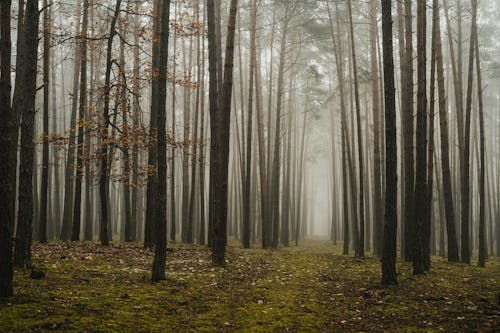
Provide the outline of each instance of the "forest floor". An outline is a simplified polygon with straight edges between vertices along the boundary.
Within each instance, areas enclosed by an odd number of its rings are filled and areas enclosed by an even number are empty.
[[[55,242],[33,245],[33,265],[46,271],[46,276],[41,280],[30,279],[30,271],[16,270],[15,275],[15,297],[0,301],[0,332],[33,332],[56,331],[101,332],[296,332],[393,331],[499,332],[500,326],[500,307],[496,304],[500,289],[500,259],[490,258],[486,268],[448,263],[441,258],[433,257],[431,272],[423,276],[412,276],[410,263],[398,262],[399,286],[387,287],[380,286],[380,262],[373,255],[359,261],[341,254],[341,245],[334,246],[323,240],[310,240],[298,247],[283,248],[277,251],[255,249],[247,250],[229,245],[226,268],[213,268],[210,263],[210,252],[206,247],[169,244],[172,250],[167,257],[167,280],[156,284],[150,282],[151,251],[145,250],[138,244],[116,243],[106,249],[95,243]]]

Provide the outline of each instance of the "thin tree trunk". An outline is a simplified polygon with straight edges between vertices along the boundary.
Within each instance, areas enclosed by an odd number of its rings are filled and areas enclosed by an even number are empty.
[[[45,0],[43,2],[43,83],[43,131],[42,135],[43,139],[42,154],[41,196],[39,230],[39,239],[42,243],[47,242],[48,197],[49,191],[48,179],[49,175],[49,144],[48,140],[49,128],[49,97],[50,87],[49,83],[50,71],[50,45],[51,23],[49,13],[48,2]]]
[[[152,53],[152,74],[151,85],[150,126],[149,130],[150,142],[148,152],[148,169],[152,169],[154,171],[148,173],[146,199],[146,206],[144,240],[144,247],[149,248],[153,248],[154,238],[154,229],[156,222],[155,214],[157,210],[156,205],[157,200],[154,198],[155,188],[157,180],[156,167],[157,163],[156,148],[154,141],[157,135],[157,119],[158,85],[159,48],[160,20],[159,18],[161,2],[160,0],[156,0],[153,4],[154,19]]]
[[[471,259],[471,254],[469,237],[470,211],[470,146],[471,134],[470,136],[471,126],[472,88],[473,80],[474,54],[474,42],[476,27],[477,5],[476,0],[472,0],[472,18],[469,51],[469,59],[468,74],[465,116],[464,157],[463,172],[461,186],[461,261],[470,265]]]
[[[163,0],[161,5],[160,34],[158,80],[158,98],[157,105],[158,109],[157,116],[158,135],[157,154],[158,159],[157,168],[158,181],[157,183],[155,197],[157,201],[157,206],[155,232],[155,247],[152,268],[152,281],[155,282],[165,279],[167,232],[166,210],[167,206],[167,165],[166,116],[167,65],[168,49],[169,26],[170,0]]]
[[[427,184],[426,189],[424,210],[425,212],[423,234],[423,250],[424,268],[426,271],[430,271],[431,239],[433,233],[432,228],[433,193],[434,171],[433,173],[434,165],[433,152],[435,147],[434,140],[434,123],[435,101],[435,89],[436,57],[436,25],[440,22],[438,21],[439,9],[438,0],[433,0],[432,28],[431,55],[430,88],[429,94],[430,98],[429,107],[429,121],[427,161]]]
[[[402,79],[405,83],[402,87],[402,97],[403,101],[402,106],[403,126],[404,148],[404,187],[405,193],[403,222],[404,226],[404,248],[405,260],[411,260],[414,244],[413,240],[414,226],[414,193],[415,166],[414,147],[414,100],[413,91],[414,87],[413,72],[413,40],[412,17],[412,0],[405,0],[405,57],[404,76],[402,72]]]
[[[2,199],[1,203],[0,228],[0,298],[12,296],[13,292],[13,288],[12,281],[13,277],[12,256],[13,244],[12,239],[15,216],[14,212],[12,208],[15,204],[15,178],[9,177],[12,173],[12,169],[15,165],[14,159],[9,158],[18,152],[14,143],[15,116],[11,107],[11,17],[11,0],[0,1],[0,131],[5,134],[0,137],[0,158],[3,162],[0,165],[0,196]]]
[[[14,93],[13,106],[15,112],[21,112],[22,119],[19,176],[18,221],[16,235],[14,259],[14,264],[19,267],[29,268],[31,265],[31,250],[33,219],[33,183],[34,161],[35,150],[34,143],[35,117],[36,79],[37,72],[38,26],[39,18],[38,5],[38,1],[34,0],[30,0],[26,2],[26,9],[24,15],[24,23],[22,29],[22,37],[20,38],[21,48],[17,49],[25,54],[19,57],[23,61],[17,65],[18,70],[18,75],[22,75],[16,85]]]
[[[100,240],[102,245],[107,246],[109,245],[109,236],[108,232],[109,222],[110,222],[108,209],[109,191],[109,172],[111,160],[108,167],[108,158],[109,150],[107,141],[108,141],[109,112],[110,96],[110,81],[112,62],[112,46],[114,37],[116,34],[116,23],[120,12],[121,0],[117,0],[110,26],[110,31],[107,42],[106,61],[106,67],[104,89],[104,104],[101,128],[101,155],[100,178],[99,188],[100,194],[100,207],[101,211],[100,232]]]
[[[348,0],[349,25],[350,31],[351,53],[353,70],[354,84],[354,93],[356,112],[357,131],[359,180],[359,232],[357,238],[358,240],[355,253],[355,257],[364,257],[365,221],[364,186],[364,173],[363,169],[364,165],[363,161],[362,136],[361,112],[358,82],[357,63],[354,40],[354,33],[352,15],[352,5],[351,0]]]
[[[479,183],[479,248],[478,267],[485,267],[485,263],[487,255],[485,221],[485,204],[486,200],[485,191],[485,173],[486,169],[485,158],[485,137],[483,103],[481,73],[479,49],[477,26],[474,26],[474,45],[476,52],[475,61],[476,59],[476,70],[477,84],[479,120],[480,152]],[[477,8],[477,0],[473,0],[473,6]]]
[[[381,146],[380,142],[382,126],[381,122],[380,97],[378,80],[379,70],[377,60],[377,37],[378,33],[377,18],[377,8],[376,4],[377,0],[371,0],[370,5],[370,15],[371,19],[370,28],[370,52],[371,70],[372,92],[373,131],[374,142],[373,161],[374,166],[373,170],[374,186],[373,202],[374,206],[374,238],[375,242],[374,247],[374,253],[380,257],[382,254],[383,223],[382,189],[381,164]]]
[[[67,156],[65,168],[65,178],[64,201],[62,223],[60,239],[63,240],[70,240],[73,221],[75,186],[74,180],[75,176],[75,171],[74,166],[76,162],[76,136],[72,133],[76,133],[76,123],[78,104],[79,83],[80,79],[81,53],[80,43],[77,43],[75,47],[73,74],[72,105],[71,107],[70,126],[69,137],[67,151]],[[76,17],[80,17],[80,0],[77,4]],[[75,33],[79,36],[81,32],[81,26],[79,23],[78,31]]]
[[[229,134],[233,77],[234,41],[238,0],[231,0],[230,6],[224,68],[224,75],[221,104],[217,99],[217,42],[215,36],[215,9],[213,0],[207,0],[209,52],[210,96],[211,133],[210,174],[210,191],[209,198],[210,204],[209,219],[213,229],[212,261],[214,265],[221,266],[225,265],[225,250],[227,242],[227,208],[229,149]]]
[[[396,263],[397,251],[396,245],[397,225],[397,151],[396,128],[396,103],[395,98],[394,75],[392,35],[392,8],[391,0],[382,0],[382,17],[383,51],[384,85],[385,118],[386,130],[386,184],[385,207],[385,217],[382,260],[382,284],[389,285],[397,283]]]
[[[81,216],[81,202],[82,182],[84,170],[83,159],[84,122],[87,105],[87,41],[88,19],[88,9],[89,5],[88,0],[83,0],[82,25],[82,29],[80,45],[81,58],[80,75],[80,99],[78,121],[77,152],[77,164],[75,187],[75,194],[73,216],[73,220],[71,240],[77,242],[80,238]]]
[[[257,9],[256,0],[253,0],[251,4],[250,23],[250,56],[249,73],[248,96],[248,102],[247,109],[248,113],[247,126],[246,162],[245,181],[243,200],[244,200],[243,205],[244,212],[243,217],[243,222],[242,239],[243,247],[250,248],[250,202],[252,153],[252,138],[253,134],[252,130],[253,122],[253,106],[254,74],[256,63],[256,21]]]
[[[448,261],[454,262],[459,261],[458,248],[455,227],[455,214],[453,202],[452,180],[450,168],[449,147],[449,140],[446,103],[443,62],[441,36],[440,25],[438,21],[436,24],[436,51],[437,73],[438,87],[439,109],[440,132],[441,154],[442,183],[443,197],[445,208],[446,224]]]

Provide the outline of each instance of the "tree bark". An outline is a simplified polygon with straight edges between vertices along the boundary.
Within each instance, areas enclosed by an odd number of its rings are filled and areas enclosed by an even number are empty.
[[[16,117],[12,114],[11,101],[11,17],[11,0],[0,1],[0,131],[5,134],[0,136],[0,158],[3,162],[0,165],[0,197],[2,198],[0,211],[2,212],[0,215],[0,298],[12,296],[13,292],[12,280],[13,278],[12,255],[12,244],[13,227],[15,219],[14,212],[12,209],[15,199],[15,180],[10,177],[12,168],[15,167],[15,161],[9,157],[14,155],[13,151],[16,151],[16,146],[13,139],[13,134],[16,127],[14,121]]]
[[[167,158],[166,154],[167,150],[166,131],[166,97],[167,75],[168,42],[169,32],[169,26],[170,0],[163,0],[161,5],[160,32],[158,86],[158,98],[157,105],[158,109],[157,116],[158,135],[157,154],[158,159],[157,170],[158,179],[156,189],[155,197],[157,201],[157,205],[155,233],[155,248],[152,269],[152,281],[155,282],[165,279],[167,232],[166,212],[167,204]]]
[[[83,157],[84,123],[87,105],[87,41],[88,19],[88,9],[89,5],[88,0],[83,0],[82,25],[80,45],[81,58],[80,73],[80,99],[78,121],[77,152],[76,177],[75,186],[75,194],[73,216],[73,220],[71,240],[76,241],[80,240],[81,213],[81,202],[82,182],[84,170]]]
[[[351,53],[353,70],[354,86],[354,94],[356,113],[357,131],[359,180],[359,232],[357,236],[358,241],[356,246],[355,253],[355,257],[364,257],[365,239],[365,220],[364,187],[364,171],[363,154],[361,113],[357,67],[357,63],[354,40],[354,33],[352,15],[352,1],[348,0],[348,5],[349,25],[350,31]]]
[[[442,186],[445,211],[447,240],[447,249],[448,261],[454,262],[459,261],[458,248],[455,226],[455,214],[453,202],[452,180],[450,167],[449,148],[449,137],[447,117],[446,99],[443,62],[441,36],[440,25],[438,21],[436,24],[436,52],[437,74],[438,87],[439,109],[440,134],[441,152]]]
[[[100,220],[100,240],[102,245],[107,246],[109,245],[109,234],[108,230],[110,221],[108,209],[109,191],[109,175],[110,163],[108,163],[109,143],[107,142],[109,138],[108,129],[109,123],[110,85],[110,81],[112,62],[112,46],[114,37],[116,34],[116,23],[120,12],[121,0],[117,0],[110,26],[110,31],[107,42],[105,79],[104,88],[104,103],[101,128],[101,155],[100,178],[99,186],[100,196],[101,222]]]
[[[468,76],[467,85],[465,116],[464,156],[463,172],[461,186],[461,261],[470,265],[471,259],[471,253],[469,236],[470,236],[469,230],[470,222],[469,218],[470,210],[470,162],[471,118],[473,79],[474,55],[474,41],[476,28],[477,4],[476,0],[472,0],[472,15],[471,30],[469,50]]]
[[[154,197],[156,190],[155,188],[157,180],[157,176],[156,172],[157,166],[156,145],[155,140],[157,137],[157,119],[158,85],[159,48],[160,30],[160,14],[161,0],[156,0],[153,4],[154,19],[152,51],[151,88],[150,126],[149,131],[150,143],[148,149],[148,174],[146,196],[146,210],[145,219],[144,242],[144,247],[149,248],[153,248],[154,238],[154,229],[156,222],[155,214],[157,210],[156,205],[157,201]]]
[[[414,192],[415,185],[414,181],[415,177],[414,136],[414,97],[413,91],[414,87],[413,70],[413,40],[412,17],[412,0],[405,0],[405,59],[404,74],[402,73],[402,79],[405,83],[402,87],[402,105],[404,149],[404,188],[405,192],[404,199],[404,214],[402,214],[404,227],[404,252],[405,260],[411,260],[413,250],[414,216]]]
[[[21,112],[22,121],[21,128],[21,136],[19,182],[18,224],[17,227],[14,258],[15,265],[19,267],[29,268],[31,265],[31,248],[33,221],[33,183],[34,161],[35,150],[34,145],[36,82],[37,69],[38,43],[38,24],[39,20],[38,1],[34,0],[30,0],[26,2],[26,9],[24,15],[24,23],[22,28],[21,47],[18,52],[23,52],[22,61],[17,67],[19,70],[18,75],[22,75],[19,79],[19,85],[16,84],[14,95],[14,104],[19,103],[13,106],[15,110]]]
[[[486,170],[485,157],[485,137],[484,118],[482,88],[481,72],[479,48],[477,26],[474,26],[474,45],[476,52],[475,61],[476,59],[476,71],[477,85],[478,101],[480,148],[479,190],[479,248],[478,267],[485,267],[485,263],[487,255],[486,243],[485,216],[485,204],[486,200],[485,191],[485,174]],[[477,8],[477,0],[473,0],[473,6]]]
[[[224,68],[224,75],[221,104],[217,105],[217,50],[217,42],[215,38],[215,13],[213,0],[207,0],[209,43],[210,105],[211,127],[210,182],[209,201],[210,205],[209,218],[213,227],[213,234],[212,261],[215,266],[223,266],[225,262],[225,250],[227,242],[227,208],[229,149],[229,135],[233,76],[234,43],[236,19],[238,0],[231,0],[230,6]]]
[[[48,203],[49,187],[48,183],[49,171],[49,143],[48,139],[49,129],[49,97],[50,87],[49,83],[50,71],[50,45],[51,23],[49,12],[48,4],[47,0],[43,0],[43,5],[43,61],[43,116],[43,131],[42,135],[43,139],[42,152],[41,193],[40,204],[40,211],[39,230],[38,234],[40,242],[47,242],[47,231],[48,209],[49,201]]]
[[[393,50],[392,39],[392,8],[391,0],[382,0],[382,18],[383,52],[384,84],[384,95],[386,134],[386,184],[385,207],[385,219],[383,241],[382,266],[382,284],[389,285],[397,283],[396,262],[397,250],[396,246],[397,224],[397,151],[396,128],[396,109],[394,79]]]

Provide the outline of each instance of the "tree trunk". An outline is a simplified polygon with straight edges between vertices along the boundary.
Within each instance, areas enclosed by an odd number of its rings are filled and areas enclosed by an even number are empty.
[[[427,112],[426,79],[426,0],[418,1],[417,10],[417,109],[416,146],[416,164],[414,214],[413,220],[414,226],[412,236],[415,242],[412,257],[414,274],[423,274],[425,269],[424,260],[424,252],[425,206],[425,198],[427,177],[426,173],[427,169]]]
[[[166,208],[167,204],[167,158],[166,154],[167,150],[166,131],[166,104],[167,68],[169,26],[170,0],[163,0],[161,5],[160,32],[158,79],[157,123],[158,129],[157,158],[158,156],[157,171],[158,179],[157,183],[155,197],[157,201],[157,206],[155,232],[155,246],[154,257],[152,267],[152,281],[155,282],[165,279],[167,235]]]
[[[374,149],[373,154],[374,158],[373,163],[374,192],[373,196],[374,212],[374,238],[375,242],[374,247],[374,253],[380,257],[382,254],[383,222],[382,188],[381,165],[381,146],[380,141],[381,137],[380,133],[382,129],[381,119],[380,100],[379,86],[378,81],[379,71],[377,59],[377,37],[378,33],[377,18],[377,8],[376,4],[377,0],[371,0],[370,5],[370,15],[371,19],[370,28],[370,56],[371,66],[372,100],[373,124]]]
[[[208,26],[209,52],[210,96],[211,134],[210,173],[210,187],[209,200],[210,204],[209,217],[213,230],[212,261],[214,265],[221,266],[225,265],[225,249],[227,242],[227,208],[229,149],[229,137],[233,73],[235,23],[236,19],[238,0],[231,0],[229,16],[224,69],[224,76],[221,103],[217,103],[217,42],[215,36],[215,13],[213,0],[207,0]]]
[[[281,147],[280,143],[281,127],[281,111],[284,92],[284,83],[285,61],[286,45],[289,17],[288,19],[289,5],[286,3],[285,14],[283,20],[279,62],[278,77],[277,97],[274,140],[274,147],[271,186],[272,214],[273,235],[272,240],[272,247],[276,249],[278,245],[279,231],[280,203],[279,197],[280,191],[280,167]]]
[[[80,238],[81,216],[81,201],[82,181],[84,169],[83,160],[83,156],[84,122],[87,105],[87,41],[88,19],[88,9],[89,5],[88,0],[83,0],[82,25],[80,47],[81,56],[80,79],[80,98],[78,122],[77,151],[77,160],[75,188],[75,193],[72,230],[71,241],[78,241]]]
[[[134,25],[135,31],[134,35],[133,60],[133,88],[132,107],[132,126],[134,131],[138,131],[140,124],[139,118],[140,108],[140,102],[141,86],[139,78],[141,69],[140,58],[139,33],[141,26],[139,17],[134,18],[135,23]],[[132,200],[131,217],[131,233],[132,241],[136,240],[138,236],[138,227],[140,220],[140,211],[138,210],[139,202],[139,189],[138,185],[139,177],[138,179],[139,167],[139,148],[137,142],[135,141],[132,147],[132,182],[134,185],[132,189],[131,200]],[[136,1],[135,11],[139,13],[141,2]]]
[[[393,50],[392,39],[392,8],[391,0],[382,0],[382,17],[383,51],[384,85],[384,95],[386,134],[386,184],[385,207],[385,219],[383,241],[382,266],[382,284],[389,285],[397,283],[396,264],[397,249],[396,246],[397,224],[397,151],[396,128],[396,109],[394,79]]]
[[[253,0],[251,4],[250,23],[250,57],[249,72],[248,95],[248,104],[247,108],[248,114],[246,156],[245,182],[243,200],[243,207],[244,211],[243,218],[242,242],[244,248],[250,248],[250,208],[251,176],[252,154],[252,140],[253,134],[252,130],[253,122],[253,106],[254,74],[256,63],[256,23],[257,9],[256,0]]]
[[[430,83],[430,89],[429,94],[430,98],[429,107],[429,121],[427,161],[427,186],[425,196],[425,201],[424,210],[425,212],[423,234],[423,248],[424,270],[428,271],[430,270],[431,240],[432,228],[433,192],[434,161],[433,156],[434,146],[434,123],[435,101],[435,89],[436,57],[436,33],[438,21],[439,9],[438,0],[433,0],[432,25],[431,60]]]
[[[16,84],[14,95],[14,104],[19,103],[13,106],[17,112],[21,112],[22,121],[21,130],[21,136],[19,182],[18,224],[17,227],[14,258],[14,264],[19,267],[23,267],[27,268],[31,266],[31,249],[33,218],[33,186],[34,156],[35,152],[34,145],[35,117],[36,79],[37,74],[38,24],[39,20],[38,1],[32,0],[27,1],[22,30],[22,37],[20,38],[21,48],[17,49],[25,54],[19,57],[23,60],[17,67],[19,70],[18,75],[23,75],[19,79],[19,85]]]
[[[108,167],[108,156],[109,150],[108,145],[109,133],[108,135],[109,119],[110,89],[111,90],[110,81],[112,62],[112,46],[114,37],[116,34],[116,23],[120,12],[121,0],[117,0],[110,26],[110,31],[107,42],[105,79],[104,88],[104,104],[101,128],[101,155],[100,178],[99,188],[100,194],[100,207],[101,211],[100,232],[100,240],[102,245],[107,246],[109,245],[109,236],[108,232],[109,222],[110,222],[108,209],[109,191],[109,172],[111,160]]]
[[[158,82],[159,51],[160,27],[159,17],[160,13],[161,0],[157,0],[153,3],[154,21],[153,32],[152,55],[151,103],[150,126],[149,131],[150,143],[148,149],[148,169],[151,169],[148,173],[146,199],[145,229],[144,234],[144,247],[149,248],[153,248],[154,238],[154,229],[156,222],[155,214],[157,210],[156,205],[157,201],[154,197],[156,190],[155,188],[157,180],[157,176],[156,172],[157,166],[156,146],[155,141],[157,134],[157,122]]]
[[[354,33],[352,15],[352,5],[351,0],[348,0],[349,25],[350,31],[351,53],[353,70],[354,86],[354,93],[356,112],[357,132],[359,181],[359,232],[357,238],[358,242],[355,251],[355,257],[364,257],[365,237],[365,215],[364,192],[364,180],[362,138],[362,131],[361,114],[357,67],[357,63],[354,40]]]
[[[485,137],[483,103],[481,73],[478,36],[477,26],[474,26],[474,45],[476,52],[475,58],[476,62],[477,91],[478,95],[479,119],[480,153],[479,184],[479,248],[478,267],[485,267],[485,263],[487,255],[486,243],[485,216],[485,204],[486,200],[485,191],[485,173],[486,169],[485,158]],[[473,6],[477,9],[477,0],[473,0]]]
[[[10,178],[11,170],[15,165],[14,159],[9,158],[14,155],[13,151],[17,151],[13,140],[15,128],[15,117],[12,113],[11,102],[11,19],[11,0],[0,1],[0,131],[5,134],[0,137],[0,158],[3,162],[0,165],[0,196],[2,199],[1,203],[0,228],[0,298],[12,296],[13,292],[12,279],[13,279],[12,256],[12,241],[13,229],[15,218],[12,208],[15,200],[15,179]]]
[[[60,239],[63,240],[69,240],[71,236],[72,225],[73,221],[75,184],[74,182],[75,174],[74,166],[76,162],[76,136],[73,134],[76,133],[76,123],[78,103],[79,83],[81,60],[81,52],[80,45],[78,42],[75,47],[73,75],[72,103],[70,121],[70,128],[65,169],[65,178],[64,201],[62,223]],[[76,7],[76,16],[80,18],[80,0]],[[80,23],[78,28],[77,35],[81,34],[81,26]]]
[[[449,148],[449,140],[447,115],[444,74],[441,37],[441,34],[439,22],[436,23],[436,51],[437,73],[438,86],[439,108],[440,131],[441,153],[441,163],[443,187],[443,196],[445,207],[446,224],[448,261],[454,262],[459,261],[458,248],[455,227],[455,214],[453,202],[452,180],[450,167]]]
[[[48,183],[49,171],[49,144],[48,140],[49,128],[49,96],[50,58],[50,44],[51,24],[49,13],[48,2],[45,0],[43,2],[43,85],[43,131],[42,135],[43,139],[42,154],[41,196],[40,205],[39,239],[42,243],[47,242],[47,234],[48,204],[49,187]]]
[[[404,199],[404,214],[402,214],[404,229],[404,244],[401,245],[404,249],[405,260],[411,260],[413,250],[414,216],[414,188],[415,184],[414,145],[414,97],[413,91],[414,87],[413,72],[413,41],[412,18],[412,0],[405,0],[405,59],[404,74],[402,73],[402,79],[405,83],[402,87],[402,115],[403,119],[404,155],[404,188],[405,192]]]
[[[471,118],[473,79],[474,55],[474,43],[476,27],[477,5],[476,0],[472,0],[472,18],[469,51],[468,77],[467,86],[465,116],[464,157],[463,172],[461,186],[461,261],[470,265],[471,259],[471,253],[469,235],[469,228],[470,222],[469,218],[470,208],[470,145],[471,136],[470,132],[471,128]]]

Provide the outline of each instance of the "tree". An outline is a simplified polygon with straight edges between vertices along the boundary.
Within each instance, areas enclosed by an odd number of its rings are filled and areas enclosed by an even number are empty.
[[[256,25],[257,7],[256,0],[252,0],[250,18],[251,22],[250,35],[250,58],[249,71],[248,98],[247,141],[246,164],[243,203],[244,214],[243,215],[243,222],[242,243],[245,248],[250,248],[250,212],[251,178],[252,152],[252,140],[253,134],[252,130],[253,122],[253,98],[256,61]]]
[[[229,135],[232,89],[233,79],[234,41],[235,31],[235,25],[238,0],[231,0],[229,15],[224,68],[224,78],[222,86],[222,100],[218,102],[218,88],[217,71],[221,69],[217,68],[217,60],[218,44],[216,38],[216,25],[214,0],[207,0],[208,37],[209,47],[209,80],[210,88],[209,92],[210,110],[210,126],[211,130],[209,208],[209,217],[210,223],[213,227],[213,234],[212,261],[214,265],[223,266],[225,262],[225,249],[227,241],[226,227],[227,219],[228,168],[229,160]]]
[[[427,182],[427,124],[426,71],[426,0],[418,1],[417,10],[417,109],[416,148],[416,164],[414,218],[413,240],[415,241],[412,256],[414,274],[423,274],[425,269],[424,264],[424,250],[425,198]]]
[[[49,144],[48,140],[49,124],[49,94],[50,88],[49,84],[50,68],[50,39],[52,22],[49,16],[49,9],[47,0],[43,0],[43,5],[43,86],[43,131],[42,135],[43,139],[42,156],[41,194],[40,211],[40,217],[39,238],[41,242],[47,242],[48,197],[49,188],[48,184],[49,166]]]
[[[396,263],[397,250],[396,245],[397,223],[397,152],[396,129],[396,109],[394,79],[393,49],[392,40],[392,0],[382,0],[382,24],[383,46],[384,89],[385,120],[386,128],[385,132],[386,148],[386,183],[385,206],[385,219],[383,239],[382,268],[382,283],[385,285],[397,284]]]
[[[359,91],[356,55],[354,41],[354,33],[352,15],[352,5],[351,0],[348,0],[348,8],[351,52],[354,83],[354,96],[356,111],[357,132],[359,180],[359,230],[356,243],[355,254],[356,257],[364,257],[365,237],[365,221],[364,178],[364,174],[362,134],[361,113]],[[354,223],[358,223],[358,221],[354,221]]]
[[[0,230],[0,297],[7,297],[13,295],[13,290],[12,281],[13,277],[12,258],[12,241],[14,214],[11,208],[15,199],[15,180],[10,177],[11,169],[15,163],[10,157],[16,148],[13,139],[13,135],[15,124],[11,106],[11,26],[10,22],[11,0],[0,1],[0,131],[5,134],[0,136],[0,158],[3,162],[0,165],[0,195],[1,199]]]
[[[100,196],[100,208],[101,212],[100,231],[100,240],[102,245],[107,246],[109,245],[109,233],[108,229],[110,220],[109,217],[108,205],[109,187],[109,168],[108,163],[109,145],[108,141],[109,137],[108,131],[109,123],[109,115],[110,93],[111,86],[110,83],[111,71],[113,62],[112,57],[112,50],[113,40],[116,34],[116,23],[120,12],[121,0],[117,0],[110,25],[109,35],[107,41],[105,75],[104,90],[104,103],[101,128],[101,150],[100,155],[101,159],[99,188]]]
[[[402,224],[404,228],[404,239],[402,248],[405,260],[411,260],[411,255],[413,251],[413,234],[414,225],[413,221],[414,215],[414,179],[415,175],[414,156],[414,99],[413,88],[414,84],[413,73],[413,40],[412,17],[412,0],[405,0],[404,4],[405,16],[405,39],[404,66],[401,75],[402,86],[401,90],[402,100],[403,133],[404,147],[404,178],[404,211]]]
[[[278,80],[276,108],[275,130],[273,162],[272,166],[271,189],[272,211],[272,224],[273,228],[272,247],[276,249],[278,245],[279,231],[280,203],[279,197],[280,191],[280,169],[281,145],[280,141],[281,131],[281,115],[282,103],[284,92],[284,85],[285,59],[287,36],[289,17],[289,5],[287,1],[285,9],[285,15],[283,20],[279,62],[278,75]]]
[[[73,208],[74,202],[75,184],[74,180],[75,176],[75,170],[73,166],[76,162],[76,136],[70,135],[67,145],[67,153],[65,169],[64,205],[63,206],[62,225],[60,237],[61,240],[69,240],[71,236],[72,225],[74,209]],[[74,132],[76,128],[77,109],[78,105],[79,81],[81,62],[81,51],[80,44],[76,43],[74,51],[74,58],[72,92],[71,114],[70,119],[70,133]],[[76,8],[76,16],[80,16],[80,1],[78,1]],[[81,32],[81,25],[79,24],[76,33],[78,36]]]
[[[71,238],[72,241],[77,241],[80,239],[81,215],[81,202],[82,182],[84,169],[83,160],[84,128],[83,124],[87,106],[87,41],[88,19],[88,13],[89,5],[88,0],[83,0],[82,25],[80,45],[81,49],[80,80],[80,99],[78,121],[77,150],[77,164],[75,187],[75,194],[73,216],[73,222]]]
[[[379,88],[379,70],[377,60],[377,38],[378,34],[377,15],[377,0],[370,0],[370,64],[371,68],[372,100],[373,124],[373,135],[374,139],[373,162],[374,192],[373,196],[374,212],[374,238],[375,242],[374,247],[374,253],[381,256],[382,252],[383,218],[382,189],[382,172],[381,167],[382,163],[381,156],[381,143],[382,119]]]
[[[443,198],[444,202],[446,223],[447,243],[447,249],[448,261],[454,262],[459,261],[457,238],[455,228],[455,218],[453,202],[453,196],[451,176],[449,150],[449,140],[447,116],[446,100],[442,49],[440,23],[439,25],[439,14],[436,23],[436,55],[437,71],[439,110],[440,131],[441,153],[441,163],[443,187]]]
[[[16,84],[13,101],[13,107],[22,114],[19,177],[18,220],[16,235],[14,262],[16,266],[27,268],[31,266],[31,249],[33,222],[33,183],[34,161],[35,102],[36,92],[36,82],[35,78],[37,73],[38,25],[39,20],[38,1],[32,0],[26,2],[26,7],[23,18],[22,32],[18,40],[19,45],[18,50],[23,54],[19,56],[20,62],[17,66],[19,79],[16,76]]]
[[[476,65],[477,91],[478,95],[478,103],[480,135],[480,158],[479,181],[479,233],[479,248],[478,267],[485,267],[486,256],[487,254],[486,246],[485,223],[485,203],[486,199],[485,194],[485,171],[486,166],[485,161],[485,134],[484,121],[483,100],[483,96],[481,74],[481,69],[478,37],[477,26],[474,26],[474,46],[476,51],[475,55]],[[473,0],[473,6],[477,8],[477,0]],[[496,239],[498,243],[500,240]]]
[[[468,71],[467,90],[466,94],[465,123],[464,150],[464,155],[463,172],[461,186],[461,196],[462,200],[461,205],[461,261],[470,265],[471,257],[471,252],[469,240],[470,196],[470,161],[471,119],[473,79],[474,55],[474,42],[476,26],[477,6],[477,0],[471,0],[472,8],[472,16],[470,40],[469,51]]]
[[[148,152],[148,167],[156,171],[157,158],[156,153],[156,147],[153,143],[154,139],[157,134],[157,121],[158,81],[160,26],[160,0],[156,0],[153,4],[154,19],[153,28],[152,57],[152,70],[151,89],[150,124],[149,129],[150,141]],[[157,180],[157,176],[156,172],[149,172],[148,174],[146,196],[146,207],[144,233],[144,247],[150,248],[153,247],[154,239],[154,229],[156,222],[155,214],[156,214],[156,202],[154,195],[156,192],[155,188]]]
[[[166,213],[167,177],[167,158],[166,154],[167,150],[166,131],[166,108],[167,64],[169,26],[170,0],[163,0],[160,6],[161,10],[160,23],[160,28],[158,80],[157,122],[158,134],[157,152],[158,162],[156,172],[158,177],[155,197],[157,200],[157,206],[155,232],[155,249],[152,270],[152,281],[155,282],[165,279],[166,251],[167,233]]]

